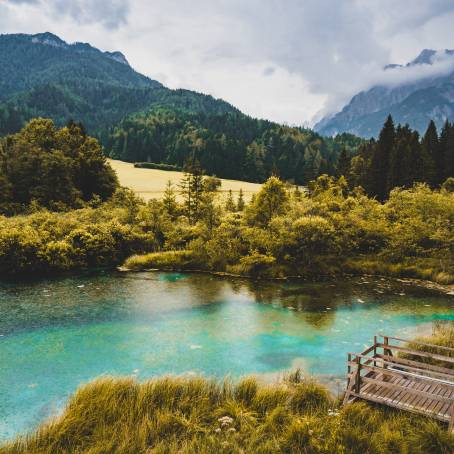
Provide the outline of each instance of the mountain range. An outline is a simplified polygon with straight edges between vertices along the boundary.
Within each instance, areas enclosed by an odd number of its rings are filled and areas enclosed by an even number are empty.
[[[0,36],[0,135],[15,133],[32,117],[50,117],[59,127],[71,120],[82,123],[89,134],[94,135],[101,141],[108,156],[132,162],[148,162],[170,164],[182,167],[188,160],[198,160],[206,173],[228,178],[262,181],[272,174],[279,174],[282,178],[302,184],[322,173],[334,173],[341,148],[355,152],[361,140],[350,134],[326,139],[310,129],[284,126],[270,121],[251,118],[223,100],[189,90],[172,90],[134,70],[121,52],[104,52],[86,43],[69,44],[54,34],[42,33],[34,35],[18,34]]]
[[[430,120],[434,121],[439,130],[447,120],[454,120],[454,50],[437,51],[430,49],[424,49],[415,59],[405,65],[393,64],[385,66],[385,77],[386,83],[376,85],[355,95],[343,109],[334,115],[325,117],[313,127],[321,134],[331,136],[346,132],[363,137],[376,137],[390,113],[396,123],[407,124],[421,133],[425,131]],[[444,62],[443,71],[436,73],[434,65],[440,64],[440,60]],[[418,70],[422,75],[415,79],[414,75]]]
[[[170,90],[157,81],[151,79],[135,71],[121,52],[103,52],[86,43],[69,44],[52,33],[41,33],[34,35],[20,34],[0,35],[0,133],[14,132],[29,118],[39,116],[50,117],[58,124],[63,124],[70,119],[82,121],[89,131],[93,133],[120,120],[126,115],[154,105],[171,105],[193,111],[224,113],[237,111],[234,107],[227,103],[209,96],[185,90]]]

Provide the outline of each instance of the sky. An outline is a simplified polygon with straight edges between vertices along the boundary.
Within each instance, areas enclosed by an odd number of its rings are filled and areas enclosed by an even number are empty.
[[[338,111],[356,93],[378,83],[397,83],[409,77],[418,78],[425,71],[382,71],[385,65],[391,63],[405,63],[415,58],[423,48],[454,49],[454,0],[72,0],[0,0],[0,33],[36,33],[50,31],[68,42],[83,41],[103,50],[123,52],[133,68],[171,88],[188,88],[224,99],[250,115],[289,124],[310,126],[324,115]],[[450,64],[441,59],[430,71],[446,71]]]

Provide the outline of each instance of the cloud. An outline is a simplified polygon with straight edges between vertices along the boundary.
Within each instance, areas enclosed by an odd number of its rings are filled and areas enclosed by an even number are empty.
[[[36,15],[40,15],[42,10],[56,20],[62,16],[68,16],[76,22],[80,24],[100,23],[105,27],[111,29],[117,28],[121,25],[126,24],[129,10],[129,2],[124,0],[6,0],[6,3],[20,5],[33,5],[37,7]]]
[[[0,5],[0,27],[9,32],[34,32],[51,31],[70,41],[87,41],[104,50],[121,50],[137,70],[160,80],[172,88],[183,87],[222,97],[252,115],[295,124],[312,124],[321,114],[337,110],[355,94],[377,83],[399,83],[407,77],[424,77],[426,69],[414,69],[406,73],[402,71],[384,72],[383,67],[389,63],[405,63],[413,58],[424,48],[449,48],[454,46],[454,2],[447,0],[278,0],[136,0],[121,1],[57,0],[13,1],[9,0],[6,9]],[[437,62],[429,71],[446,71],[449,63]]]

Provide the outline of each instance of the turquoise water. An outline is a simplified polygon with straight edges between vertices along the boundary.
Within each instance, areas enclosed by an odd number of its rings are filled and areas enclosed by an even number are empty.
[[[454,298],[436,295],[401,283],[369,278],[356,278],[339,282],[305,283],[256,283],[240,280],[224,280],[206,275],[188,275],[165,273],[126,274],[117,273],[86,277],[64,278],[37,282],[0,284],[0,440],[32,429],[41,421],[58,413],[78,386],[100,375],[131,375],[141,380],[161,374],[201,374],[218,377],[230,374],[233,378],[248,374],[259,374],[270,381],[286,370],[297,367],[331,385],[344,379],[346,352],[363,350],[377,332],[410,337],[430,329],[434,320],[454,320]]]

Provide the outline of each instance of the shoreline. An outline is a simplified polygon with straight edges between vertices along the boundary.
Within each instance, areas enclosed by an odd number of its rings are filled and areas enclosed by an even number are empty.
[[[206,274],[222,278],[226,278],[243,279],[251,281],[268,282],[287,282],[292,280],[309,281],[316,281],[307,276],[299,275],[293,275],[282,277],[273,277],[262,278],[226,272],[206,270],[196,269],[181,269],[175,268],[169,269],[149,268],[138,270],[128,268],[122,265],[115,268],[117,271],[123,273],[161,272],[190,273],[195,273]],[[414,278],[407,278],[377,274],[363,273],[354,274],[352,273],[346,273],[337,275],[318,275],[319,280],[332,280],[341,277],[364,277],[383,278],[399,282],[408,285],[412,285],[442,294],[448,296],[454,296],[454,284],[440,284],[432,281]]]

